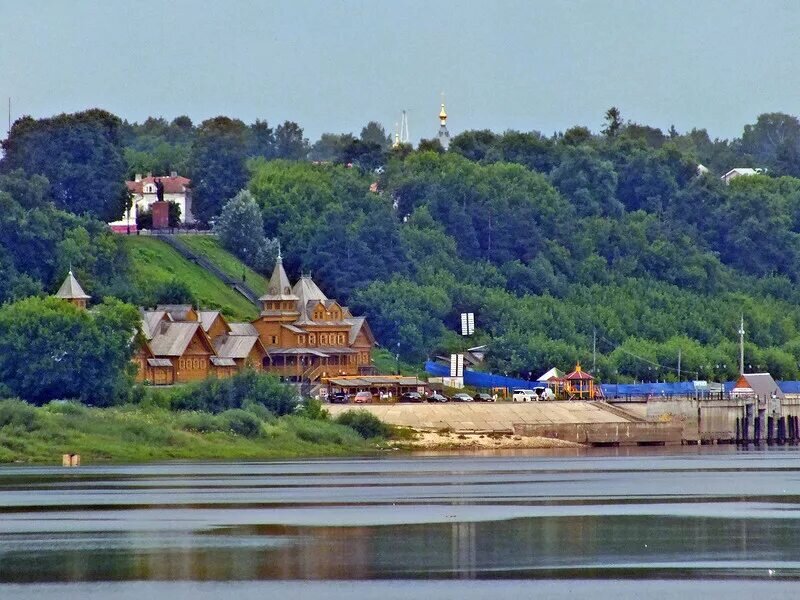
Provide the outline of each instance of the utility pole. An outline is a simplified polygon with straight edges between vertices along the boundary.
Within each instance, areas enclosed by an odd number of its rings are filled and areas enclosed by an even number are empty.
[[[7,132],[10,133],[11,123],[11,97],[9,97],[8,100],[8,127]]]
[[[681,350],[679,347],[678,354],[678,360],[677,367],[678,381],[681,382]]]
[[[743,314],[742,313],[741,318],[739,333],[740,339],[740,375],[744,375],[744,336],[745,334],[743,318]]]

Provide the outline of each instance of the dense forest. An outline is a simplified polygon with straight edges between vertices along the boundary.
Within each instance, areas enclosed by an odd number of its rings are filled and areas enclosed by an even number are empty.
[[[359,134],[325,134],[311,145],[297,123],[244,122],[221,116],[195,124],[186,116],[130,124],[102,110],[16,121],[4,142],[0,177],[0,302],[11,302],[54,290],[70,265],[97,301],[112,296],[137,305],[184,297],[179,281],[163,290],[136,284],[129,276],[131,258],[102,222],[120,216],[129,200],[123,181],[136,173],[177,171],[191,178],[196,214],[205,223],[215,223],[234,251],[260,271],[269,272],[278,239],[291,276],[309,270],[326,291],[367,316],[380,343],[411,361],[477,344],[489,344],[488,369],[528,377],[554,365],[568,369],[578,360],[591,365],[594,339],[598,374],[602,380],[674,380],[680,351],[683,378],[731,379],[737,372],[737,331],[743,314],[747,331],[746,364],[784,379],[798,378],[800,368],[800,120],[782,113],[762,114],[734,140],[711,139],[705,130],[668,131],[627,121],[612,107],[600,133],[578,126],[549,137],[536,132],[467,131],[454,137],[446,153],[434,139],[393,147],[383,127],[371,121]],[[456,334],[461,311],[475,312],[478,332],[467,341]],[[733,167],[761,167],[765,174],[736,178],[727,186],[719,177]]]

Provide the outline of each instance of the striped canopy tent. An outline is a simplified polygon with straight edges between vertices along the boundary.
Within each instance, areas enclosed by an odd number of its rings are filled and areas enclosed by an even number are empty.
[[[570,399],[594,399],[601,394],[599,386],[595,386],[595,378],[588,372],[582,370],[580,363],[577,363],[574,371],[570,373],[563,378],[563,387],[564,391]]]

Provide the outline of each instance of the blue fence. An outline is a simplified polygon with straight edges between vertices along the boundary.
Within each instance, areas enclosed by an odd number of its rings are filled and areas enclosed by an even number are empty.
[[[606,398],[634,396],[666,396],[689,395],[706,392],[708,388],[696,387],[693,381],[665,383],[617,384],[601,384],[602,391]],[[465,369],[464,374],[464,383],[469,386],[480,388],[518,388],[529,389],[538,383],[520,379]],[[428,374],[439,377],[450,377],[449,366],[427,360],[425,364],[425,369]],[[779,381],[778,384],[783,393],[800,394],[800,381]],[[725,392],[729,392],[736,383],[731,381],[724,384]]]

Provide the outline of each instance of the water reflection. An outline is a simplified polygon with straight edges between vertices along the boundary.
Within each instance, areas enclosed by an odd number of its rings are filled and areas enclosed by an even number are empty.
[[[617,457],[605,455],[448,457],[220,464],[182,464],[89,468],[67,472],[56,469],[0,468],[0,582],[73,582],[155,580],[229,581],[302,579],[321,580],[439,579],[654,579],[694,577],[800,579],[800,451],[743,453],[695,450],[691,453]]]

